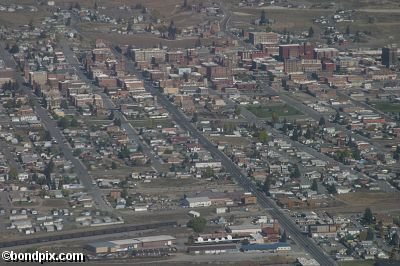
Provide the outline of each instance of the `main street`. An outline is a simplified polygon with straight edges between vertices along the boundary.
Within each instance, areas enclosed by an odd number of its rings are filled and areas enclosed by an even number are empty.
[[[44,126],[49,132],[52,138],[54,138],[58,143],[59,147],[63,154],[66,160],[70,161],[74,165],[74,170],[80,180],[81,183],[92,197],[97,207],[100,209],[112,212],[113,210],[98,187],[94,186],[86,168],[81,161],[74,156],[71,146],[67,142],[56,122],[51,118],[47,110],[40,105],[37,100],[37,96],[33,93],[32,89],[24,85],[24,80],[17,70],[16,81],[20,89],[22,89],[26,95],[31,99],[34,105],[34,111]],[[0,56],[8,66],[18,70],[16,63],[12,57],[4,48],[4,44],[0,44]]]
[[[286,232],[291,236],[294,241],[300,245],[313,257],[322,265],[336,265],[336,262],[320,249],[313,240],[302,234],[298,226],[294,223],[292,219],[285,214],[276,204],[273,200],[267,197],[264,193],[259,191],[257,187],[242,172],[239,167],[232,162],[226,155],[215,147],[206,137],[201,134],[180,110],[169,101],[169,99],[157,89],[153,88],[149,83],[145,83],[146,90],[152,93],[152,95],[157,96],[159,102],[169,113],[177,124],[183,129],[190,133],[192,137],[197,138],[200,144],[211,153],[214,158],[220,160],[224,167],[244,190],[252,192],[257,198],[260,205],[267,210],[272,216],[278,220]],[[143,80],[145,79],[140,72],[138,72],[132,62],[127,57],[127,68],[130,72],[134,73]],[[114,51],[117,56],[119,55]]]
[[[159,172],[163,171],[164,168],[160,159],[155,156],[155,154],[147,144],[139,138],[138,132],[136,130],[128,120],[121,112],[118,106],[111,100],[109,96],[104,93],[99,87],[93,85],[91,80],[84,74],[80,67],[80,63],[77,59],[74,53],[65,39],[62,39],[59,44],[62,49],[67,62],[74,68],[76,75],[83,81],[93,89],[93,91],[101,96],[106,109],[113,110],[114,115],[114,119],[119,119],[121,122],[121,127],[126,133],[130,141],[137,144],[141,146],[143,152],[147,157],[151,159],[151,165]]]
[[[273,200],[267,197],[264,193],[259,191],[257,188],[226,155],[219,150],[190,123],[185,115],[175,106],[158,90],[154,88],[149,84],[145,82],[145,89],[158,98],[158,102],[166,109],[177,124],[182,128],[192,135],[192,137],[197,138],[200,144],[211,153],[215,159],[219,159],[224,167],[244,190],[250,191],[256,196],[260,205],[267,210],[274,218],[278,219],[283,228],[291,237],[294,241],[300,245],[314,258],[322,265],[326,266],[333,265],[337,265],[335,261],[327,254],[320,249],[313,240],[304,235],[290,217],[279,208]],[[132,62],[127,57],[127,68],[131,73],[135,73],[140,79],[144,80],[142,74],[138,72]],[[114,50],[114,54],[117,56],[122,56]],[[229,20],[229,16],[226,21],[226,24]]]

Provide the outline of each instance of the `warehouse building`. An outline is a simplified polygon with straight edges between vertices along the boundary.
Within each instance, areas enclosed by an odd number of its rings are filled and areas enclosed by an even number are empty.
[[[86,247],[88,251],[94,254],[100,254],[120,252],[124,252],[137,250],[156,249],[160,249],[174,247],[175,245],[176,238],[168,235],[160,235],[156,236],[152,236],[136,238],[129,239],[115,240],[110,241],[89,243]]]

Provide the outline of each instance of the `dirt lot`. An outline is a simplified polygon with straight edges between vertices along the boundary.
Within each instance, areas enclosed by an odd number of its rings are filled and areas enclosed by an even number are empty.
[[[356,192],[354,193],[349,193],[336,196],[337,200],[343,203],[344,205],[337,207],[326,208],[325,210],[332,213],[342,213],[342,214],[358,212],[360,213],[364,211],[366,207],[370,207],[374,213],[398,213],[400,210],[399,199],[400,201],[400,193],[394,193],[372,192]]]
[[[214,137],[209,137],[209,138],[212,142],[222,144],[226,144],[237,147],[239,146],[244,147],[250,145],[251,143],[248,139],[241,137],[232,137],[216,136],[212,136]]]
[[[155,47],[161,44],[170,48],[190,48],[194,47],[196,42],[198,39],[197,37],[174,40],[163,39],[153,35],[148,34],[123,35],[115,33],[110,33],[94,31],[83,31],[85,36],[90,39],[96,39],[101,38],[111,43],[115,44],[128,45],[132,45],[139,48],[144,48]],[[210,44],[217,39],[211,38],[201,39],[201,43],[204,45]]]
[[[182,198],[185,193],[187,194],[194,193],[200,191],[206,190],[217,189],[220,191],[228,190],[229,191],[233,191],[239,189],[235,184],[219,184],[216,182],[211,182],[199,179],[180,179],[162,178],[154,180],[150,183],[138,183],[138,187],[137,190],[143,193],[154,195],[166,195],[170,198],[175,198],[177,199]]]
[[[400,37],[397,33],[397,30],[400,25],[400,6],[392,1],[385,1],[385,4],[380,1],[379,8],[373,4],[379,1],[369,1],[369,4],[358,6],[353,3],[360,1],[345,1],[349,3],[337,6],[357,8],[353,17],[354,23],[339,23],[335,25],[339,30],[344,31],[348,25],[353,35],[358,31],[367,33],[367,41],[360,43],[350,43],[348,47],[380,47],[387,44],[388,42],[395,43],[400,41]],[[277,31],[282,31],[286,29],[290,32],[294,32],[298,33],[308,30],[311,25],[315,32],[316,38],[323,29],[324,25],[317,25],[312,22],[313,19],[322,16],[331,16],[336,12],[334,8],[328,9],[324,9],[316,5],[314,9],[289,9],[285,8],[281,9],[273,9],[269,7],[265,8],[267,17],[275,21],[271,26],[272,30]],[[261,8],[240,8],[234,7],[231,26],[239,28],[250,28],[264,30],[265,26],[261,27],[251,24],[252,20],[259,18],[261,12]],[[373,23],[370,22],[372,17]]]
[[[287,9],[276,9],[274,10],[266,10],[267,17],[275,21],[275,23],[271,25],[272,30],[281,31],[285,29],[285,28],[289,31],[295,31],[297,32],[306,30],[313,25],[312,19],[323,15],[325,16],[329,15],[333,13],[332,11],[317,10]],[[259,18],[261,13],[261,9],[247,8],[233,9],[234,13],[232,17],[232,24],[236,27],[242,28],[250,25],[250,21]],[[252,25],[250,27],[258,28],[258,26]]]

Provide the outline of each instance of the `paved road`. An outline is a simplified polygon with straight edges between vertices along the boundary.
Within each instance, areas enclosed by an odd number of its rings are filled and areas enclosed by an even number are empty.
[[[229,36],[233,39],[237,40],[240,45],[248,50],[257,50],[253,45],[244,41],[243,39],[239,38],[231,33],[229,30],[229,24],[231,20],[232,16],[232,12],[227,8],[224,6],[223,1],[220,1],[220,5],[222,12],[223,10],[224,18],[221,20],[220,25],[221,31],[228,35]]]
[[[57,126],[56,122],[51,118],[47,110],[42,107],[38,102],[36,96],[30,88],[24,85],[24,81],[21,75],[17,74],[16,81],[21,89],[22,89],[27,96],[33,100],[34,108],[36,114],[39,118],[44,126],[49,132],[51,136],[57,141],[65,159],[72,162],[75,172],[80,180],[81,184],[85,187],[88,193],[92,196],[94,201],[96,205],[99,209],[106,210],[111,212],[113,210],[98,187],[93,185],[90,177],[86,168],[79,159],[73,156],[73,152],[71,146],[67,142],[61,131]],[[11,67],[16,68],[16,64],[11,55],[6,51],[4,49],[3,43],[0,47],[0,55],[4,60],[10,68]]]
[[[313,119],[317,121],[322,117],[324,117],[326,122],[327,127],[334,127],[337,131],[341,131],[345,133],[349,136],[353,136],[356,140],[371,143],[371,139],[361,135],[353,132],[349,130],[344,126],[336,123],[328,123],[329,117],[315,110],[281,91],[276,90],[272,89],[268,84],[262,84],[263,88],[269,93],[277,94],[283,101],[294,107]],[[374,143],[374,148],[379,152],[385,153],[384,148]]]
[[[393,117],[378,109],[377,109],[370,105],[364,102],[357,100],[342,92],[337,90],[336,93],[337,95],[350,101],[357,106],[372,110],[377,113],[384,117],[387,121],[393,121]]]
[[[141,145],[143,152],[147,157],[151,159],[151,164],[158,172],[162,172],[165,167],[162,166],[161,159],[157,158],[154,153],[149,146],[145,142],[140,139],[137,131],[120,111],[118,106],[111,100],[109,96],[104,93],[102,89],[98,87],[93,85],[91,80],[86,76],[80,68],[80,64],[76,57],[74,53],[70,48],[70,46],[66,40],[62,39],[59,43],[62,49],[67,62],[75,69],[75,73],[79,76],[79,78],[93,88],[94,91],[102,97],[105,108],[114,110],[114,118],[121,120],[121,128],[126,132],[128,137],[131,142],[136,144]]]
[[[397,192],[397,189],[392,186],[386,181],[378,181],[362,173],[355,171],[350,165],[346,165],[342,163],[337,161],[331,157],[312,148],[308,146],[293,140],[288,136],[284,134],[280,131],[275,129],[270,126],[265,124],[265,122],[261,120],[248,110],[245,108],[241,108],[241,115],[247,119],[250,123],[258,125],[258,126],[267,130],[267,132],[271,132],[275,135],[291,144],[294,147],[301,151],[304,151],[310,154],[316,158],[321,159],[332,164],[338,165],[341,169],[349,171],[351,174],[369,179],[374,182],[376,181],[381,190],[385,192]]]
[[[219,150],[204,136],[193,126],[182,112],[167,99],[165,95],[158,90],[153,88],[150,84],[145,83],[146,90],[150,92],[158,98],[158,102],[166,109],[178,125],[189,133],[193,138],[197,138],[201,145],[210,152],[215,159],[220,160],[224,167],[238,183],[241,186],[247,191],[252,192],[257,198],[260,205],[269,211],[274,218],[278,219],[280,223],[287,233],[322,265],[336,265],[336,262],[326,254],[309,238],[301,233],[298,227],[276,204],[273,200],[265,196],[265,194],[259,191],[255,185],[248,179],[246,175],[242,173],[241,169],[230,160],[224,153]],[[127,63],[128,70],[136,74],[139,78],[144,79],[142,75],[136,69],[132,62],[128,58]]]
[[[227,156],[219,150],[190,123],[185,115],[168,100],[165,96],[155,89],[149,84],[145,83],[145,89],[158,97],[158,101],[169,113],[178,125],[189,133],[193,137],[198,139],[200,144],[206,149],[209,150],[213,157],[220,160],[224,167],[231,175],[245,190],[250,191],[256,196],[260,205],[270,212],[273,217],[279,220],[280,223],[289,235],[322,265],[326,266],[333,265],[338,265],[330,256],[326,254],[310,239],[307,236],[303,235],[295,223],[277,206],[273,200],[266,197],[264,193],[258,191],[256,187]],[[129,59],[127,59],[127,66],[128,70],[135,74],[140,78],[144,80],[143,76],[137,71],[135,67]],[[113,52],[117,55],[116,51]],[[224,12],[226,14],[225,9]]]

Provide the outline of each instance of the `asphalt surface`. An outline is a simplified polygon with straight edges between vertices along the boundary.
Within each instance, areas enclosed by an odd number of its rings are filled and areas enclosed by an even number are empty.
[[[322,265],[336,265],[336,262],[326,254],[309,238],[301,233],[301,231],[291,218],[286,215],[276,204],[273,200],[267,197],[264,193],[259,191],[255,185],[247,177],[231,160],[204,136],[200,133],[182,112],[167,99],[165,95],[161,93],[158,89],[153,88],[150,83],[145,83],[146,90],[156,96],[157,96],[158,102],[167,110],[170,115],[179,126],[184,129],[194,138],[198,139],[199,143],[212,154],[215,159],[220,160],[224,167],[244,190],[251,192],[256,196],[259,204],[268,211],[272,216],[278,220],[284,229],[291,238],[300,245],[313,257]],[[131,72],[136,74],[139,78],[144,79],[141,73],[138,72],[132,62],[127,58],[127,69]]]
[[[76,57],[74,53],[70,48],[69,43],[64,39],[60,40],[60,45],[62,49],[67,62],[75,69],[75,74],[77,74],[79,78],[87,84],[92,87],[93,91],[98,94],[102,97],[105,109],[114,110],[114,118],[121,120],[121,127],[126,133],[131,143],[135,143],[141,146],[144,154],[151,159],[151,165],[160,173],[163,169],[162,162],[156,157],[154,153],[149,146],[145,142],[140,139],[137,131],[136,130],[122,113],[109,96],[104,93],[102,89],[98,87],[93,85],[91,80],[86,76],[80,68],[80,64]]]
[[[94,186],[86,168],[79,159],[73,156],[73,152],[71,147],[66,140],[61,131],[57,126],[56,122],[51,118],[47,110],[40,105],[37,100],[37,96],[33,93],[32,89],[24,85],[24,81],[21,75],[17,72],[16,81],[19,86],[27,96],[33,100],[34,110],[36,114],[44,126],[49,132],[52,138],[56,140],[66,160],[70,161],[74,165],[74,170],[81,183],[92,197],[96,206],[100,209],[112,212],[113,210],[98,187]],[[0,55],[9,67],[17,68],[16,64],[12,57],[4,48],[2,43],[0,50]]]
[[[257,198],[259,204],[267,210],[268,210],[271,215],[278,220],[284,229],[291,237],[294,241],[300,245],[314,258],[322,265],[326,266],[333,265],[337,265],[335,261],[328,255],[323,252],[316,244],[313,240],[302,234],[300,230],[290,217],[289,217],[277,206],[273,200],[269,198],[263,193],[257,190],[257,188],[226,155],[219,150],[190,123],[184,114],[176,107],[159,91],[155,89],[149,84],[145,83],[145,89],[158,97],[158,102],[168,111],[170,115],[179,126],[187,131],[193,137],[198,139],[200,144],[210,152],[213,156],[215,158],[220,160],[224,167],[238,183],[241,186],[246,190],[252,192]],[[131,72],[136,74],[140,78],[144,80],[143,76],[136,69],[130,59],[127,59],[127,69]],[[230,35],[227,30],[227,23],[229,22],[231,14],[229,13],[222,27],[223,27],[224,31]],[[223,9],[225,14],[229,11]],[[118,56],[118,54],[114,49],[114,53]]]

